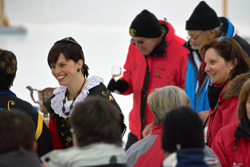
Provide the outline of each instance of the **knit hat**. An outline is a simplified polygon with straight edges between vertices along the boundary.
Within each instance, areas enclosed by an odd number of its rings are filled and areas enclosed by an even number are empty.
[[[203,128],[203,124],[197,113],[189,107],[179,107],[181,108],[174,109],[170,111],[165,115],[165,119],[163,123],[162,147],[165,151],[172,152],[176,151],[180,149],[192,148],[196,148],[203,149],[204,147],[204,139]]]
[[[130,35],[134,37],[139,37],[152,38],[156,38],[160,36],[162,31],[161,30],[161,26],[158,20],[155,16],[155,15],[151,13],[147,10],[143,10],[140,14],[138,14],[132,22],[129,31]]]
[[[215,11],[206,4],[207,3],[203,1],[202,0],[194,10],[192,14],[189,19],[189,20],[186,21],[186,30],[202,30],[204,31],[213,29],[219,26],[221,22],[218,17]]]

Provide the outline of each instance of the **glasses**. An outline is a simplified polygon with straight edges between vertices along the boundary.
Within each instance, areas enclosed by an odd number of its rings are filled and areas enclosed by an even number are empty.
[[[190,38],[192,37],[190,36],[187,37],[188,41],[196,42],[197,38],[205,31],[202,31],[199,35],[194,38]]]
[[[139,40],[135,41],[137,40],[132,39],[129,41],[135,45],[137,41],[138,45],[139,44],[144,44],[147,38],[142,39],[144,40]]]
[[[229,40],[228,40],[226,36],[222,36],[217,38],[216,37],[216,41],[220,42],[224,42],[230,46],[231,46],[231,44]]]

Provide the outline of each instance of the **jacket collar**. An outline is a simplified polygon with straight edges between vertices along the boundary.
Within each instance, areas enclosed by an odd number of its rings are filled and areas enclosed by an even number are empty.
[[[165,39],[167,34],[166,30],[167,30],[167,27],[163,25],[162,26],[163,31],[165,31],[166,33],[165,33],[163,38],[162,39],[162,40],[159,45],[155,48],[154,49],[148,56],[151,57],[165,57],[166,55],[166,54],[165,50],[167,45],[167,41],[165,41]]]
[[[10,94],[16,96],[13,92],[8,89],[0,89],[0,95],[3,94]]]
[[[19,149],[17,150],[3,154],[0,155],[0,166],[8,167],[19,166],[25,166],[36,167],[41,167],[41,165],[39,159],[36,154],[36,153],[28,151],[23,151]]]
[[[248,73],[241,74],[235,77],[228,86],[224,89],[223,88],[222,95],[223,100],[222,98],[223,102],[224,101],[232,97],[235,97],[239,95],[240,91],[241,88],[245,81],[249,79],[250,77],[250,72],[246,72]]]
[[[226,33],[226,36],[230,38],[234,37],[236,33],[235,29],[233,25],[229,20],[228,18],[224,17],[219,17],[219,18],[223,24],[224,28],[224,29],[221,35],[225,35]]]
[[[162,28],[166,30],[166,32],[161,42],[148,56],[151,57],[166,57],[166,49],[167,45],[169,45],[171,43],[175,36],[175,31],[172,25],[168,22],[161,20],[159,20],[160,24],[161,24]]]
[[[163,129],[162,125],[160,122],[159,125],[154,125],[153,123],[152,128],[152,135],[157,134],[158,134],[162,135]]]
[[[163,161],[162,166],[165,167],[176,167],[174,166],[183,167],[192,166],[207,167],[207,165],[205,161],[204,160],[205,155],[202,149],[183,149],[172,153],[167,156],[166,157]]]
[[[250,138],[250,125],[249,120],[247,116],[244,116],[241,121],[237,127],[237,129],[235,131],[234,137],[237,138]]]

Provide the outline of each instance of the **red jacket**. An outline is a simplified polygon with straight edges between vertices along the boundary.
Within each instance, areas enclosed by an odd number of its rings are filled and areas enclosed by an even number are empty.
[[[152,134],[139,141],[134,144],[128,149],[126,153],[127,155],[127,166],[134,167],[147,167],[145,166],[152,167],[161,167],[162,162],[165,157],[162,150],[162,134],[163,128],[161,124],[157,125],[159,126],[153,125],[152,126]]]
[[[179,37],[174,34],[174,29],[170,23],[162,21],[159,23],[166,25],[169,29],[164,41],[167,42],[165,49],[166,54],[159,57],[154,57],[148,56],[147,58],[148,66],[150,71],[150,75],[147,93],[150,94],[154,89],[170,85],[180,86],[183,90],[185,87],[185,82],[187,63],[188,59],[187,56],[188,50],[182,46],[186,41]],[[129,88],[122,95],[127,95],[133,93],[133,107],[129,115],[129,127],[131,132],[136,135],[138,139],[141,139],[141,118],[140,114],[141,102],[141,95],[142,87],[144,82],[146,67],[147,66],[145,57],[131,42],[129,49],[126,61],[124,67],[125,71],[121,80],[125,80],[129,84]],[[146,125],[154,121],[154,117],[147,104],[146,103],[145,120]]]
[[[238,106],[238,95],[237,97],[233,97],[225,101],[221,101],[222,97],[222,95],[220,95],[219,100],[219,102],[222,102],[217,111],[215,115],[216,115],[215,118],[214,115],[215,111],[215,108],[212,112],[211,107],[209,111],[209,116],[207,134],[207,140],[209,137],[208,144],[208,145],[210,148],[214,139],[214,138],[219,130],[223,127],[231,123],[239,122],[236,115]],[[213,116],[214,118],[212,123]]]
[[[216,113],[215,114],[215,109],[213,110],[212,111],[210,107],[209,114],[208,125],[207,134],[208,146],[211,147],[213,141],[218,131],[223,127],[232,123],[236,123],[240,121],[237,118],[238,100],[238,96],[240,92],[240,90],[245,81],[250,78],[250,73],[248,72],[249,73],[242,74],[234,78],[228,86],[224,89],[222,91],[219,96],[218,100],[219,104],[220,104]]]
[[[235,133],[235,131],[239,123],[233,123],[222,128],[218,133],[214,139],[212,146],[212,149],[220,160],[221,163],[223,167],[249,167],[250,165],[250,139],[248,138],[239,138],[235,144],[237,138],[234,137]]]

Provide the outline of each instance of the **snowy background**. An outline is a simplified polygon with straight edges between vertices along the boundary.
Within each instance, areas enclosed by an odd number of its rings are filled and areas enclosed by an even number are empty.
[[[11,26],[15,27],[20,26],[26,29],[27,33],[16,33],[4,34],[0,33],[0,48],[10,50],[17,56],[18,64],[18,70],[14,84],[11,89],[19,97],[29,102],[33,105],[37,105],[31,100],[29,91],[25,87],[29,85],[36,89],[41,90],[47,87],[57,87],[58,83],[52,75],[47,63],[47,55],[54,42],[65,37],[72,36],[82,46],[85,56],[86,63],[89,67],[90,76],[93,75],[101,76],[107,85],[111,77],[111,66],[123,66],[126,58],[130,37],[128,32],[130,24],[137,14],[141,12],[144,8],[154,13],[158,19],[162,19],[166,18],[175,28],[176,34],[186,39],[187,33],[185,30],[185,23],[190,16],[193,10],[198,4],[199,0],[100,0],[36,0],[5,0],[5,12]],[[239,35],[245,37],[250,37],[250,24],[249,20],[250,12],[249,8],[250,4],[250,0],[228,0],[228,17],[234,25]],[[128,126],[128,114],[132,107],[132,95],[124,96],[113,94],[115,98],[125,114],[126,123]],[[218,16],[222,16],[223,5],[223,0],[210,0],[206,2],[216,11]],[[125,143],[127,139],[127,133],[123,139]],[[38,94],[34,94],[36,100]]]

